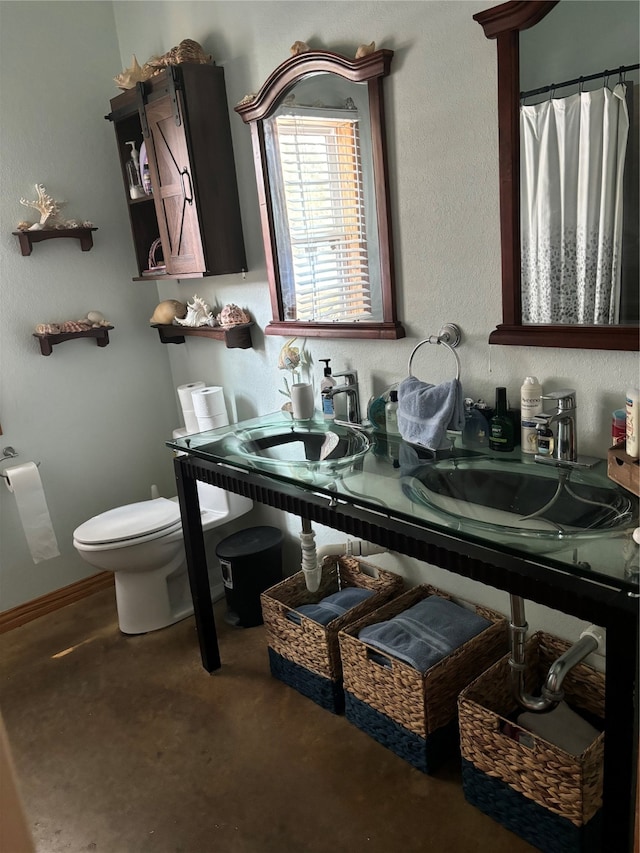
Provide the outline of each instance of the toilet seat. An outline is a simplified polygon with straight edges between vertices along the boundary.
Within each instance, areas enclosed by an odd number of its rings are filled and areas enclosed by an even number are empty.
[[[90,519],[79,526],[74,533],[74,541],[82,545],[93,546],[117,545],[119,543],[129,543],[133,540],[146,541],[181,530],[181,521],[179,503],[165,498],[157,498],[112,509]]]

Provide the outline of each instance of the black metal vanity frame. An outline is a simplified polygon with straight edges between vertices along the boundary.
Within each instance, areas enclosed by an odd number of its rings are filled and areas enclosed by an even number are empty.
[[[197,494],[197,481],[206,482],[300,517],[374,543],[441,568],[606,628],[605,746],[603,822],[607,853],[632,851],[638,747],[637,693],[638,655],[638,594],[607,582],[578,576],[539,557],[510,554],[480,543],[465,541],[425,523],[412,523],[346,502],[342,494],[333,499],[277,479],[197,457],[197,451],[174,460],[185,542],[187,563],[203,666],[209,673],[221,667]]]

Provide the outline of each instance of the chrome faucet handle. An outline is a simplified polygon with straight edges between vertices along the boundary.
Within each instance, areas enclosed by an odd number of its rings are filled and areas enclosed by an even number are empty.
[[[572,389],[564,389],[552,392],[540,396],[542,400],[550,400],[554,402],[557,408],[557,413],[570,412],[576,409],[576,392]]]
[[[344,377],[346,380],[345,385],[357,385],[358,381],[358,377],[357,370],[348,370],[340,372],[335,372],[332,374],[334,378],[339,378]]]

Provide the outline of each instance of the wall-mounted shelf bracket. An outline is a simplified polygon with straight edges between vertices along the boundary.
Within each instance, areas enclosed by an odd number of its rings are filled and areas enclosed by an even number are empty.
[[[202,326],[198,327],[190,327],[179,325],[151,325],[158,330],[161,342],[165,344],[172,343],[178,344],[185,343],[185,336],[196,336],[224,340],[227,348],[241,348],[246,349],[252,347],[250,328],[255,324],[247,323],[228,328]]]
[[[89,251],[93,246],[92,232],[98,229],[95,227],[83,227],[79,228],[57,229],[47,229],[31,231],[27,230],[22,230],[11,232],[18,237],[22,255],[28,257],[31,253],[33,244],[41,241],[58,238],[77,238],[80,242],[82,251]]]
[[[33,336],[38,339],[42,355],[47,356],[51,355],[53,346],[69,340],[81,338],[95,338],[97,346],[102,347],[106,347],[109,343],[109,338],[108,331],[114,326],[106,326],[84,331],[52,334],[42,334],[34,333]]]

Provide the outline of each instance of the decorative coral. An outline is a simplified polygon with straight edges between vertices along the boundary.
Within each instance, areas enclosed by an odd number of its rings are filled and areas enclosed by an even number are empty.
[[[55,226],[58,219],[61,208],[67,202],[61,201],[57,201],[47,193],[43,184],[36,184],[35,187],[38,197],[35,201],[29,201],[24,198],[20,198],[20,203],[25,206],[30,207],[36,210],[40,213],[40,221],[30,226],[28,230],[41,230],[45,228],[51,228]]]
[[[157,75],[168,66],[183,63],[208,64],[212,63],[212,56],[206,54],[199,43],[191,39],[185,39],[161,56],[154,56],[145,62],[143,66],[139,64],[135,55],[132,56],[132,65],[113,78],[118,87],[124,90],[134,88],[138,82],[147,80]]]

